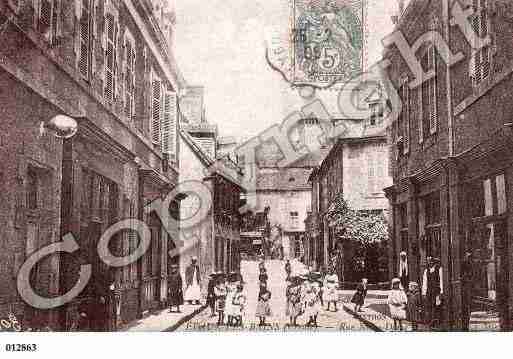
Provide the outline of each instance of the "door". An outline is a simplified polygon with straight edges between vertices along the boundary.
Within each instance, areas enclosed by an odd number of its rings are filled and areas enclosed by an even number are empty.
[[[485,223],[475,223],[472,229],[470,245],[473,259],[473,277],[470,326],[471,330],[481,331],[500,330],[506,328],[509,321],[507,306],[509,294],[509,270],[507,228],[506,220],[499,220]]]

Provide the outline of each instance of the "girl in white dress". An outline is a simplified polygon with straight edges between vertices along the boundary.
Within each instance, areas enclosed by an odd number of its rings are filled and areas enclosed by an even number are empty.
[[[387,303],[389,307],[392,319],[394,320],[394,330],[403,330],[402,321],[406,319],[407,297],[405,293],[401,288],[401,282],[399,278],[394,278],[392,281],[392,287],[389,293]]]

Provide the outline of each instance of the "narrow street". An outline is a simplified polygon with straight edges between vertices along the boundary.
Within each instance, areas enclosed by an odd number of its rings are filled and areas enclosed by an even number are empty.
[[[254,261],[243,261],[241,264],[241,271],[246,284],[244,290],[247,297],[247,305],[244,320],[244,330],[270,331],[287,330],[305,330],[305,324],[306,318],[298,317],[298,327],[289,329],[287,325],[289,320],[285,313],[286,307],[286,298],[285,293],[286,287],[284,265],[284,261],[276,260],[270,260],[265,262],[269,277],[268,285],[272,295],[271,303],[272,313],[272,317],[267,320],[269,325],[266,329],[258,326],[259,322],[255,315],[259,287],[258,278],[258,262]],[[322,310],[318,318],[319,329],[312,328],[311,330],[329,330],[352,331],[371,331],[365,325],[343,310],[342,303],[339,303],[338,312],[329,312]],[[217,327],[217,317],[211,317],[210,309],[208,308],[177,329],[179,331],[183,330],[188,331],[239,330],[242,328],[233,328],[225,326]],[[297,262],[292,262],[293,273],[299,270],[302,265]]]

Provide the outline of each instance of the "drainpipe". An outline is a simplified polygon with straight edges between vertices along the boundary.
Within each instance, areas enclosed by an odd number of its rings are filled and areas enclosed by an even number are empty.
[[[453,158],[454,154],[454,140],[453,113],[452,90],[451,71],[451,67],[446,63],[446,85],[447,109],[448,127],[449,143],[448,156]],[[450,28],[450,0],[443,0],[443,7],[444,29],[444,38],[449,47],[451,43]]]
[[[453,312],[453,306],[454,300],[453,296],[454,290],[452,284],[454,280],[453,275],[453,262],[452,254],[453,240],[455,240],[452,235],[453,234],[451,217],[452,213],[451,206],[451,182],[450,171],[446,167],[445,171],[446,178],[447,204],[448,248],[448,268],[446,268],[447,275],[444,276],[444,285],[448,304],[444,310],[447,324],[452,327],[453,318],[449,318],[449,313]],[[451,67],[446,63],[446,88],[447,110],[448,137],[448,157],[450,161],[454,155],[454,119],[453,108]],[[450,8],[452,1],[448,0],[443,0],[443,12],[444,34],[444,39],[450,47],[451,41]],[[447,296],[448,289],[450,294]]]

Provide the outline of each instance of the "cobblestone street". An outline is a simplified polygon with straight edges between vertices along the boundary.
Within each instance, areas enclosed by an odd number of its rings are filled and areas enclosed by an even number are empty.
[[[267,320],[269,326],[264,328],[258,326],[259,322],[255,315],[258,293],[258,262],[244,261],[241,264],[241,271],[245,282],[246,282],[244,291],[247,297],[247,307],[245,313],[243,330],[270,331],[293,330],[305,330],[305,324],[306,318],[302,317],[298,317],[298,328],[290,328],[288,325],[289,320],[286,314],[286,301],[285,292],[286,288],[284,262],[277,260],[266,261],[269,278],[268,284],[272,295],[271,303],[272,313],[272,317]],[[319,328],[307,328],[313,330],[369,331],[370,329],[357,319],[345,311],[340,303],[338,312],[329,312],[323,309],[319,315],[318,320]],[[228,331],[241,330],[241,328],[234,328],[225,326],[217,327],[217,317],[212,317],[209,307],[189,321],[176,329],[179,331],[201,331],[224,330]],[[301,268],[301,264],[297,262],[292,262],[293,272],[298,272]]]

